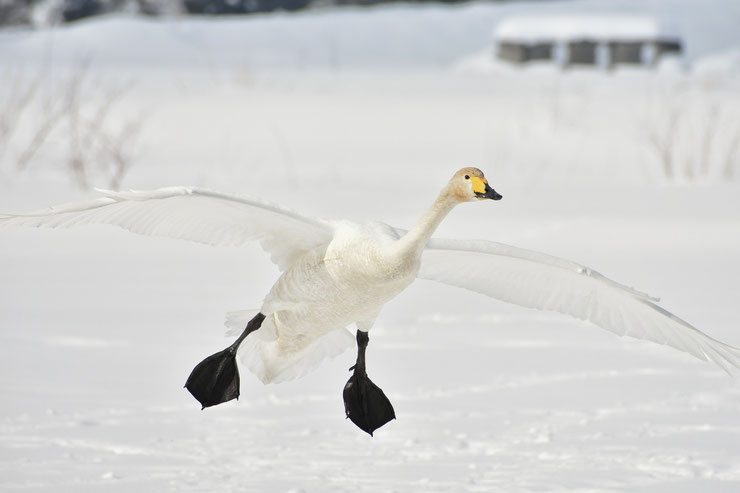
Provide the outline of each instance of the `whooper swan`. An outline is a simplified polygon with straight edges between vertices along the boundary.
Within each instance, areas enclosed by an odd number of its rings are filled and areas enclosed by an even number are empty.
[[[233,313],[226,324],[245,328],[233,345],[196,365],[185,385],[204,408],[239,397],[239,381],[236,356],[265,383],[294,379],[317,366],[324,357],[337,355],[354,342],[346,327],[356,323],[357,360],[343,394],[347,417],[369,434],[395,417],[393,406],[381,390],[367,376],[365,362],[368,333],[384,304],[408,287],[418,277],[465,288],[519,305],[564,313],[588,321],[616,333],[668,345],[704,360],[710,359],[729,373],[731,367],[740,367],[740,350],[712,338],[655,304],[649,296],[613,281],[582,265],[543,254],[489,241],[430,239],[440,222],[458,203],[503,198],[489,186],[481,170],[465,167],[454,174],[430,208],[408,233],[381,223],[364,224],[313,219],[259,200],[193,188],[175,187],[151,191],[105,192],[105,196],[91,202],[64,205],[28,215],[0,215],[0,225],[63,227],[92,223],[113,224],[138,234],[180,238],[213,245],[240,245],[257,240],[282,271],[257,314]]]

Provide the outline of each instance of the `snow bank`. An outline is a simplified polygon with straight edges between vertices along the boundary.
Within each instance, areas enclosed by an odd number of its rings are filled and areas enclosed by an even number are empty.
[[[650,40],[658,38],[675,38],[679,37],[677,30],[668,28],[655,18],[644,16],[610,14],[572,15],[562,14],[550,16],[517,16],[504,19],[497,26],[495,30],[495,37],[500,40],[529,42],[548,41],[564,41],[586,39],[597,41],[618,41]]]

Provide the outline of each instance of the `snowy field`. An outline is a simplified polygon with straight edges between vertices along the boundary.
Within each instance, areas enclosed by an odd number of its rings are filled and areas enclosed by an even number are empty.
[[[443,223],[436,236],[495,240],[576,260],[616,280],[661,297],[661,305],[720,340],[740,347],[740,71],[740,4],[731,0],[704,2],[655,0],[378,8],[255,16],[247,18],[151,21],[120,17],[104,18],[52,30],[0,32],[0,212],[23,212],[95,195],[79,185],[81,168],[88,186],[110,187],[117,157],[129,165],[119,180],[121,189],[192,185],[258,196],[316,217],[381,220],[402,228],[412,226],[454,171],[465,165],[481,167],[504,200],[459,206]],[[258,247],[217,249],[168,239],[138,237],[106,226],[65,230],[1,229],[0,234],[0,491],[188,491],[321,492],[432,491],[563,492],[740,492],[740,383],[714,366],[656,344],[622,338],[565,316],[515,307],[464,291],[421,280],[387,306],[370,335],[367,372],[392,400],[398,418],[369,437],[345,419],[341,392],[356,354],[348,351],[301,380],[267,387],[244,371],[241,399],[204,411],[182,386],[196,362],[231,343],[224,336],[223,313],[258,306],[279,272]],[[686,32],[687,69],[556,72],[546,67],[512,70],[487,62],[493,26],[504,15],[529,11],[635,11],[635,5]],[[666,175],[665,152],[669,153],[672,176]]]

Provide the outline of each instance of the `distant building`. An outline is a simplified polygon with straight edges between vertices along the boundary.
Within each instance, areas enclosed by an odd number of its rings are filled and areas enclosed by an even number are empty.
[[[519,64],[534,62],[550,61],[564,68],[571,66],[593,66],[603,68],[612,68],[619,65],[654,66],[665,55],[681,55],[683,48],[680,35],[661,26],[652,16],[605,15],[562,15],[509,17],[498,23],[495,32],[496,56],[500,59]]]

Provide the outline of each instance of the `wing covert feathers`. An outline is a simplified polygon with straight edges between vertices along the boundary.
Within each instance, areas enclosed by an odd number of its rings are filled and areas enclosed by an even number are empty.
[[[111,224],[138,234],[183,239],[210,245],[237,246],[253,241],[258,241],[264,249],[270,253],[273,261],[283,270],[306,251],[330,241],[333,231],[329,223],[303,216],[297,213],[257,199],[187,187],[170,187],[149,191],[132,191],[116,192],[100,190],[105,196],[93,200],[57,206],[25,215],[0,215],[0,225],[18,225],[59,228],[90,224]]]

